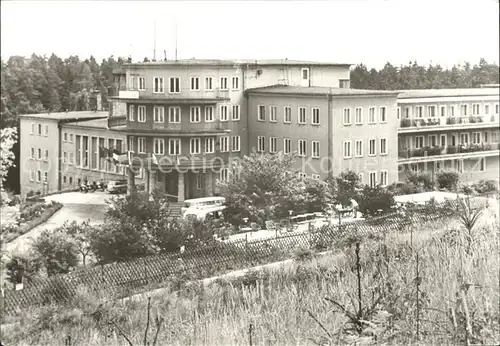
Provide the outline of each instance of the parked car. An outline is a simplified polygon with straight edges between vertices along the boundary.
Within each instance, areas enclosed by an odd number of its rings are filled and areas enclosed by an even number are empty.
[[[210,208],[216,206],[220,206],[224,205],[225,201],[225,197],[206,197],[202,198],[190,199],[184,201],[184,206],[180,209],[183,217],[189,210],[193,214],[197,213],[196,209],[203,209]]]
[[[126,193],[127,191],[127,180],[124,179],[122,180],[109,181],[107,187],[107,192],[110,193]]]
[[[196,219],[200,221],[211,220],[217,220],[224,221],[223,211],[227,208],[224,206],[218,205],[208,207],[199,209],[193,208],[187,209],[183,217],[186,219]]]

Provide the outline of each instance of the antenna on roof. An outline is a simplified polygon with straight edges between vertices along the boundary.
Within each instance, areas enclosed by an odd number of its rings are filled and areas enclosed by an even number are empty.
[[[175,61],[179,60],[178,59],[178,54],[177,54],[178,52],[177,45],[178,47],[177,42],[177,21],[175,18]]]
[[[156,61],[156,19],[154,22],[154,52],[153,61]]]

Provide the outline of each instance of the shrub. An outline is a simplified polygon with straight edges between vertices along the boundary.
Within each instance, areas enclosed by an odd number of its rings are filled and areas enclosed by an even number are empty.
[[[407,174],[407,178],[408,182],[416,187],[423,187],[424,191],[429,191],[433,190],[434,186],[434,182],[433,182],[431,177],[429,173],[424,173],[408,171],[406,174]]]
[[[33,241],[32,249],[35,261],[39,262],[42,267],[46,270],[48,277],[57,274],[70,272],[78,263],[78,258],[77,251],[73,243],[68,239],[67,235],[62,232],[58,229],[50,232],[46,230],[42,232],[40,236]]]
[[[437,175],[437,181],[439,188],[445,189],[450,191],[456,189],[458,184],[459,178],[459,174],[455,172],[439,172]]]
[[[40,263],[27,257],[22,256],[14,255],[5,265],[7,272],[7,276],[9,281],[14,284],[23,282],[23,278],[27,278],[28,281],[36,275],[40,267]]]
[[[372,216],[377,215],[379,210],[380,210],[384,213],[388,212],[394,204],[394,198],[392,194],[388,189],[377,186],[373,188],[366,185],[362,191],[361,197],[359,205],[359,209],[361,213]]]
[[[491,180],[480,180],[479,182],[472,184],[472,187],[477,193],[482,194],[489,192],[492,192],[497,191],[497,184],[495,181]]]

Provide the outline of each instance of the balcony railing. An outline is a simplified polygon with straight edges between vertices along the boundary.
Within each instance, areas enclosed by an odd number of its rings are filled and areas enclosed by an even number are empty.
[[[229,90],[224,90],[219,88],[215,88],[211,90],[192,90],[188,88],[183,88],[178,91],[180,92],[170,93],[168,89],[164,88],[162,92],[156,92],[151,88],[141,89],[129,87],[122,85],[118,88],[119,90],[114,95],[122,99],[158,100],[185,100],[183,99],[192,100],[223,100],[230,99]]]
[[[425,128],[441,126],[450,125],[459,125],[478,124],[482,123],[489,124],[489,123],[498,124],[499,120],[498,115],[476,115],[472,116],[445,117],[424,118],[412,119],[402,119],[400,122],[400,128]]]
[[[182,155],[160,155],[156,154],[155,156],[157,163],[154,160],[150,154],[133,154],[132,164],[135,168],[139,168],[142,163],[142,167],[149,166],[159,168],[173,169],[171,168],[187,169],[220,168],[228,165],[230,158],[230,152],[222,152],[217,150],[213,153],[207,153]]]
[[[465,145],[453,146],[448,146],[442,147],[438,146],[434,147],[425,147],[417,149],[407,149],[399,151],[399,158],[402,159],[431,156],[460,154],[484,151],[500,150],[500,143],[482,143],[480,144]]]

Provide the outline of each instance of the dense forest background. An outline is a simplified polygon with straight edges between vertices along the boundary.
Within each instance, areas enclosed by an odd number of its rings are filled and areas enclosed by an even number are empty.
[[[92,97],[92,90],[100,90],[102,97],[103,106],[107,107],[107,92],[113,81],[112,71],[125,63],[127,59],[110,57],[99,64],[93,56],[82,61],[77,55],[63,59],[53,54],[49,57],[34,54],[30,57],[12,56],[5,62],[1,59],[1,91],[0,128],[19,126],[17,115],[23,114],[47,112],[91,110],[93,106]],[[461,88],[478,87],[482,84],[499,83],[499,66],[482,59],[475,66],[467,63],[461,66],[454,66],[450,69],[444,69],[438,65],[420,66],[416,61],[400,67],[388,63],[379,70],[360,64],[354,67],[351,72],[351,88],[387,90],[441,88]],[[17,166],[9,171],[6,188],[19,192],[19,172]],[[19,145],[12,148],[18,157]]]

